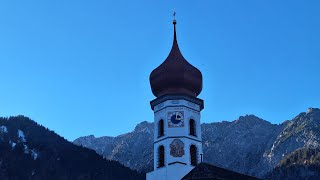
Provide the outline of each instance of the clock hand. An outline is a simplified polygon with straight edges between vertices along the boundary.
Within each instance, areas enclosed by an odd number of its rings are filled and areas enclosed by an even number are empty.
[[[178,118],[178,112],[176,112],[176,120],[182,120],[182,117]]]

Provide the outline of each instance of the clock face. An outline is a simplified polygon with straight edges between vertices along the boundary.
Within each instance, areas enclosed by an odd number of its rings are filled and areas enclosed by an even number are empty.
[[[168,126],[171,127],[183,127],[184,123],[184,112],[182,111],[176,111],[172,112],[169,112],[167,118],[168,116]]]

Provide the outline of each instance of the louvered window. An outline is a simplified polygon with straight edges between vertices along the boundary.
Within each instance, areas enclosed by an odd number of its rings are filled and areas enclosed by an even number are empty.
[[[158,151],[158,168],[165,166],[165,153],[164,146],[160,145],[162,146],[159,146]]]
[[[164,136],[164,121],[161,119],[158,123],[158,137],[160,137]]]
[[[196,136],[196,134],[195,121],[192,119],[190,119],[189,124],[189,130],[190,130],[189,134],[193,136]]]
[[[198,162],[197,155],[197,147],[195,145],[191,145],[190,147],[190,151],[191,163],[192,166],[196,166]]]

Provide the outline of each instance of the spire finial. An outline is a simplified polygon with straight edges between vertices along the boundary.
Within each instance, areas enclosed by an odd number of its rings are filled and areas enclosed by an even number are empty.
[[[173,23],[175,26],[176,22],[176,11],[174,9],[173,16]]]
[[[176,44],[176,23],[177,25],[176,18],[176,12],[174,9],[173,15],[174,21],[173,19],[174,29],[174,41]]]

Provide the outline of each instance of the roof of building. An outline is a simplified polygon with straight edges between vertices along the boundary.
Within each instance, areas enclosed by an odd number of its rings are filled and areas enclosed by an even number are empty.
[[[186,175],[181,179],[184,180],[258,180],[258,178],[246,175],[232,171],[222,168],[206,163],[201,163],[198,165]]]
[[[157,97],[170,94],[185,94],[193,97],[197,97],[200,93],[202,89],[202,75],[200,71],[195,67],[188,63],[181,53],[177,42],[176,29],[176,20],[173,21],[174,27],[174,38],[172,48],[168,56],[164,62],[159,66],[151,72],[149,80],[153,94]]]

